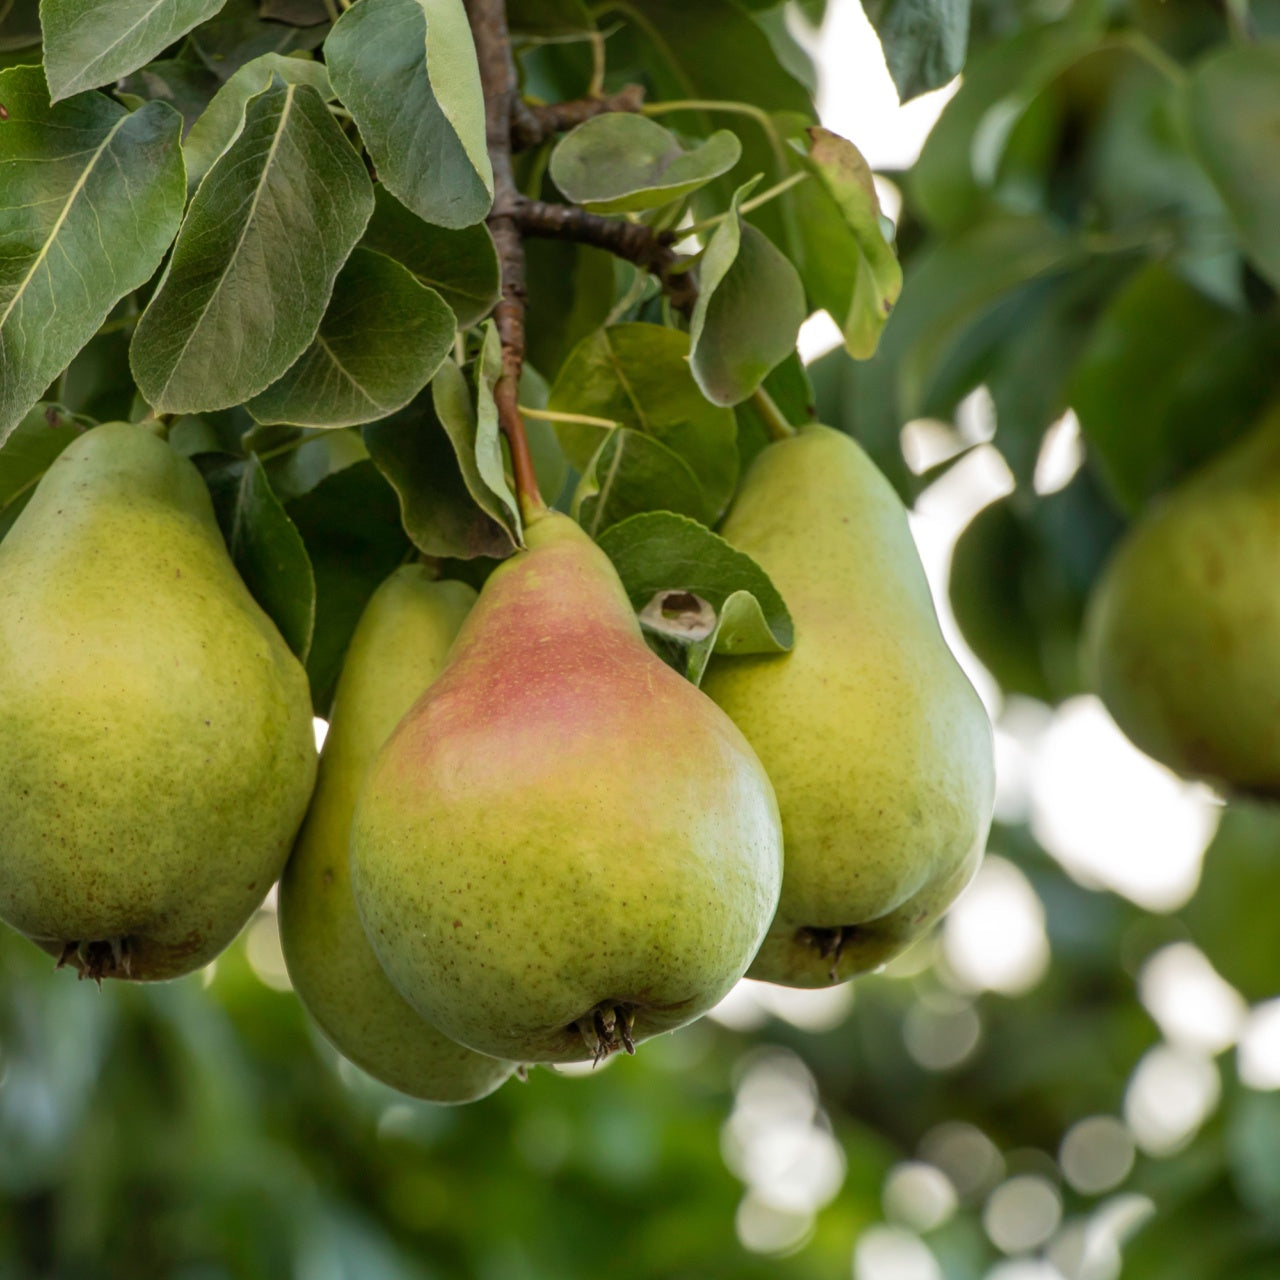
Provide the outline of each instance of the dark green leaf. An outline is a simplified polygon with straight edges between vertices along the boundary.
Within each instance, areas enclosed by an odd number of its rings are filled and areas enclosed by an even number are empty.
[[[689,516],[704,523],[710,518],[705,493],[688,464],[656,437],[621,426],[608,434],[585,467],[573,499],[573,514],[593,538],[612,525],[640,512],[666,510]]]
[[[689,338],[679,331],[656,325],[631,323],[602,328],[580,342],[565,362],[552,388],[548,403],[550,411],[595,417],[650,436],[684,461],[705,496],[689,514],[700,515],[709,503],[711,519],[723,510],[736,487],[738,471],[733,412],[707,403],[689,371]],[[573,465],[583,472],[611,428],[563,421],[556,426],[563,447]]]
[[[257,456],[230,466],[207,477],[230,554],[251,593],[275,623],[292,650],[305,664],[310,647],[316,614],[316,585],[311,563],[301,537],[273,489]]]
[[[240,66],[266,53],[284,54],[316,48],[324,39],[326,27],[299,28],[272,21],[263,21],[258,0],[227,0],[217,15],[194,30],[189,38],[191,51],[221,80],[229,79]]]
[[[55,102],[79,92],[112,83],[145,64],[180,37],[218,12],[225,0],[41,0],[41,18],[44,35],[44,64],[51,98]]]
[[[7,531],[28,500],[44,473],[64,448],[85,429],[64,409],[57,404],[39,403],[21,419],[0,449],[0,538]]]
[[[372,458],[398,495],[402,524],[416,547],[427,556],[468,560],[483,556],[499,558],[510,554],[515,544],[510,531],[477,503],[465,479],[455,446],[434,407],[432,389],[428,389],[403,411],[363,430]]]
[[[735,134],[721,129],[689,151],[684,149],[675,135],[645,116],[613,111],[588,120],[566,135],[556,146],[551,156],[550,173],[557,186],[570,201],[602,214],[651,209],[686,196],[731,169],[741,156],[741,145]]]
[[[309,84],[326,100],[333,96],[326,70],[322,64],[304,58],[286,57],[269,52],[245,63],[222,85],[188,133],[183,146],[189,190],[193,190],[244,125],[246,105],[251,98],[265,90],[277,75],[286,84]]]
[[[317,337],[293,366],[276,382],[245,404],[258,422],[320,427],[342,427],[371,422],[402,408],[427,384],[451,349],[456,330],[456,317],[438,293],[419,284],[409,271],[391,259],[365,248],[356,248],[339,273]]]
[[[207,107],[222,81],[201,62],[195,59],[170,59],[148,63],[120,81],[120,89],[144,99],[166,102],[182,115],[184,136]]]
[[[51,106],[41,70],[35,66],[0,71],[0,98],[8,116],[0,125],[0,245],[5,246],[0,258],[0,443],[72,357],[91,337],[120,298],[150,278],[177,230],[185,189],[179,140],[180,116],[164,104],[150,103],[131,114],[99,93]]]
[[[884,49],[886,63],[903,102],[944,85],[959,73],[964,64],[969,32],[970,0],[863,0],[863,5]]]
[[[690,323],[690,370],[705,396],[716,405],[731,406],[748,398],[761,384],[768,373],[794,351],[798,332],[806,314],[804,289],[793,265],[760,230],[740,218],[737,206],[752,187],[752,182],[735,193],[728,215],[711,235],[699,271],[699,294]]]
[[[607,529],[598,540],[612,560],[644,627],[677,646],[683,655],[682,672],[697,685],[712,652],[729,654],[776,653],[789,650],[795,637],[790,616],[773,583],[755,562],[697,521],[664,510],[636,515]],[[691,595],[709,605],[714,615],[704,622],[694,602],[680,598]],[[683,620],[698,618],[692,630]]]
[[[249,101],[243,130],[216,163],[192,201],[160,285],[136,328],[130,358],[140,391],[157,412],[197,412],[236,404],[264,389],[284,373],[314,339],[337,274],[367,223],[373,204],[371,184],[360,161],[314,88],[277,83]]]
[[[595,24],[584,0],[509,0],[507,6],[510,31],[526,35],[544,38],[564,37],[594,31]]]
[[[428,222],[447,227],[465,227],[482,221],[493,200],[493,177],[485,141],[484,106],[473,41],[461,0],[360,0],[341,16],[325,43],[326,60],[335,90],[353,115],[382,183],[408,208]]]
[[[419,283],[438,292],[454,311],[460,328],[474,325],[489,314],[499,297],[499,267],[493,239],[484,223],[461,229],[441,228],[423,221],[398,202],[383,185],[376,185],[374,213],[365,232],[363,244],[394,259],[410,270]]]

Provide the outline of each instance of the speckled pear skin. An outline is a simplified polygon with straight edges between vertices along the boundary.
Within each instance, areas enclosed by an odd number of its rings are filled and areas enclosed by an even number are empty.
[[[440,675],[400,724],[375,760],[357,805],[352,837],[353,885],[366,931],[389,977],[411,1004],[447,1034],[482,1053],[529,1062],[581,1061],[688,1023],[715,1005],[744,973],[774,913],[781,876],[781,832],[769,779],[742,735],[719,709],[648,650],[612,564],[572,520],[553,511],[527,522],[527,545],[490,576]]]
[[[434,581],[422,565],[406,565],[395,571],[373,594],[352,637],[338,684],[311,806],[279,887],[279,922],[284,955],[296,994],[336,1049],[367,1072],[402,1092],[436,1103],[468,1103],[492,1093],[514,1072],[514,1064],[477,1054],[443,1035],[408,1006],[386,977],[365,936],[351,891],[349,846],[351,821],[359,789],[372,759],[400,719],[440,671],[452,641],[477,596],[471,586],[455,581]]]
[[[728,541],[757,560],[781,591],[795,622],[795,646],[786,656],[713,659],[702,687],[741,727],[773,779],[783,821],[787,866],[778,915],[748,976],[793,986],[821,987],[881,966],[913,941],[943,913],[972,876],[982,856],[991,817],[994,781],[992,732],[984,707],[942,638],[927,583],[901,504],[891,486],[850,436],[815,424],[765,448],[752,465],[721,531]],[[836,952],[832,930],[843,930]]]
[[[1280,800],[1280,497],[1280,412],[1276,414],[1150,508],[1122,540],[1092,594],[1084,628],[1083,657],[1086,676],[1122,730],[1145,753],[1186,777],[1208,779],[1239,793]]]
[[[307,677],[274,626],[248,593],[229,557],[197,468],[144,428],[118,422],[97,427],[70,444],[50,468],[0,549],[0,918],[89,976],[163,980],[193,971],[215,957],[235,936],[278,876],[307,805],[316,768]]]

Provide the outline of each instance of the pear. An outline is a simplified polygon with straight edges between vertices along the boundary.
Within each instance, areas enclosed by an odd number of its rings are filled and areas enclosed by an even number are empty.
[[[316,770],[308,679],[274,626],[250,596],[229,557],[197,468],[144,428],[117,422],[97,427],[71,443],[51,466],[0,548],[0,918],[87,976],[162,980],[190,972],[214,958],[238,932],[278,876],[305,810]]]
[[[279,886],[279,920],[284,956],[296,994],[337,1049],[369,1073],[400,1091],[441,1104],[469,1102],[490,1094],[512,1074],[515,1065],[475,1053],[444,1036],[409,1007],[387,979],[363,932],[351,891],[349,837],[357,795],[372,758],[409,707],[438,674],[452,640],[475,600],[475,590],[459,581],[434,581],[424,566],[407,564],[394,572],[373,594],[353,635],[338,685],[309,813]]]
[[[1086,677],[1122,730],[1143,751],[1183,776],[1212,780],[1238,792],[1275,800],[1280,797],[1280,452],[1279,411],[1152,506],[1120,542],[1092,594],[1084,628],[1083,654]]]
[[[781,875],[781,833],[773,791],[757,757],[728,717],[647,649],[630,603],[608,558],[569,517],[540,510],[526,522],[527,546],[494,570],[456,640],[446,667],[378,752],[357,804],[352,833],[353,887],[366,932],[388,976],[411,1005],[448,1035],[484,1054],[523,1061],[560,1062],[594,1058],[688,1023],[718,1002],[742,975],[762,939],[776,905]]]
[[[814,424],[766,447],[754,462],[722,527],[725,538],[764,567],[788,604],[795,624],[795,648],[785,656],[713,658],[702,688],[735,720],[759,754],[776,788],[786,845],[786,870],[777,917],[748,976],[804,988],[827,985],[885,964],[940,917],[971,877],[983,853],[993,805],[993,742],[985,709],[942,638],[928,586],[901,504],[888,482],[850,436]]]

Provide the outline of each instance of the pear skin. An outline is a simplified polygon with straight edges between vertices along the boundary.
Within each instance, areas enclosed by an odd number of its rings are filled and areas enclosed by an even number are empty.
[[[690,1022],[716,1004],[746,970],[774,913],[781,876],[781,833],[770,781],[743,736],[714,704],[650,652],[612,564],[572,519],[544,511],[526,523],[527,545],[491,574],[454,645],[447,666],[379,751],[357,804],[352,836],[353,887],[366,932],[388,976],[411,1005],[448,1035],[484,1054],[522,1061],[557,1062],[587,1060]]]
[[[303,669],[247,590],[230,560],[199,471],[152,433],[130,423],[99,425],[69,445],[53,464],[0,547],[0,919],[93,978],[170,979],[203,966],[229,944],[277,878],[304,813],[316,771],[309,688]]]
[[[1185,777],[1207,779],[1237,792],[1273,801],[1280,797],[1280,598],[1280,415],[1274,414],[1208,465],[1154,504],[1124,537],[1092,593],[1084,627],[1083,654],[1086,677],[1125,734],[1144,752]]]
[[[774,783],[785,833],[786,868],[778,914],[748,976],[802,988],[828,985],[881,966],[911,943],[941,915],[971,878],[982,857],[992,810],[994,781],[992,732],[983,705],[945,644],[903,508],[891,486],[850,436],[816,424],[765,448],[750,469],[721,530],[725,538],[763,566],[785,599],[795,621],[795,648],[782,656],[713,658],[702,687],[735,721],[755,748]]]
[[[352,637],[337,688],[311,806],[279,887],[279,920],[284,955],[296,994],[334,1046],[368,1073],[402,1092],[437,1103],[467,1103],[491,1093],[512,1074],[515,1065],[477,1054],[444,1036],[409,1007],[387,979],[363,932],[351,890],[349,844],[351,821],[359,789],[372,759],[406,711],[439,673],[453,639],[477,596],[472,588],[457,581],[433,581],[425,567],[409,564],[395,571],[373,594]]]

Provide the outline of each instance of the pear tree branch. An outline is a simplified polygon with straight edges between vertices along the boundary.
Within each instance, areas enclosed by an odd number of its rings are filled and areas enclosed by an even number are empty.
[[[598,115],[615,112],[640,113],[644,104],[644,87],[637,84],[631,84],[611,95],[590,96],[554,104],[539,104],[527,102],[517,94],[513,102],[511,120],[511,144],[514,151],[532,148],[559,133],[565,132]]]

